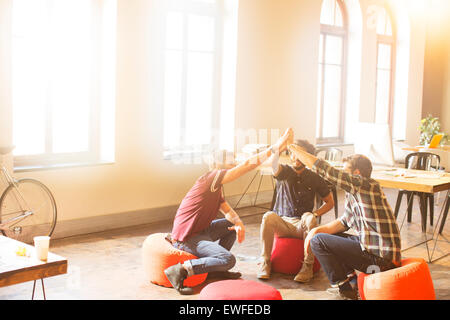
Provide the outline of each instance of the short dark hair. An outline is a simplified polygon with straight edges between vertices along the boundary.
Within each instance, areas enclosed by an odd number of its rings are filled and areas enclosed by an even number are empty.
[[[295,144],[303,148],[307,152],[312,155],[315,155],[315,151],[316,149],[309,141],[305,140],[297,139],[299,140],[295,140]]]
[[[371,161],[365,156],[359,154],[355,154],[345,158],[343,160],[344,163],[348,162],[351,168],[352,172],[357,169],[360,171],[361,175],[362,176],[366,178],[371,178],[372,168],[373,170]]]

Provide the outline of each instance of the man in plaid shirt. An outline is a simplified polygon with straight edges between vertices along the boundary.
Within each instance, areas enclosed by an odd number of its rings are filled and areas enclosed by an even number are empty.
[[[319,261],[331,283],[332,288],[327,291],[344,299],[357,299],[358,295],[357,291],[355,270],[371,274],[374,270],[385,271],[400,265],[401,259],[401,242],[399,230],[391,208],[378,182],[370,178],[372,170],[372,164],[366,156],[356,155],[344,159],[344,170],[339,170],[333,167],[326,162],[306,153],[294,145],[290,145],[289,150],[297,158],[309,167],[314,169],[318,174],[346,192],[345,213],[338,219],[327,224],[311,230],[305,241],[305,247],[310,246],[313,253]],[[342,233],[350,228],[357,232],[357,236],[350,236]]]

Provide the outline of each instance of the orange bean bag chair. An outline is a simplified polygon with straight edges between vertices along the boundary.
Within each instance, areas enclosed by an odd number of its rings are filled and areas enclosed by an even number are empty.
[[[214,282],[209,284],[203,288],[199,295],[199,300],[282,300],[282,297],[279,291],[271,286],[263,283],[250,280],[238,279],[240,280],[226,280]]]
[[[422,258],[411,258],[402,260],[401,267],[369,275],[361,272],[358,276],[358,287],[360,296],[362,300],[435,300],[436,298],[432,280],[427,263]]]
[[[280,238],[275,235],[271,257],[271,268],[273,272],[284,273],[284,274],[295,275],[299,272],[303,264],[304,258],[304,240],[297,238]],[[320,269],[320,264],[316,258],[315,258],[313,267],[313,271],[316,272]]]
[[[144,271],[147,277],[152,283],[166,287],[172,287],[172,285],[167,278],[164,271],[167,268],[178,263],[182,263],[187,260],[196,259],[197,257],[187,252],[176,249],[165,239],[166,233],[156,233],[148,236],[143,244],[142,254]],[[184,284],[185,287],[193,287],[198,285],[205,281],[207,276],[207,273],[192,276],[185,279]]]

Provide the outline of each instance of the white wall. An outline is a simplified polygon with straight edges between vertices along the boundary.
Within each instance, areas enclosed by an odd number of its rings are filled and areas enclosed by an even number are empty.
[[[194,182],[207,168],[202,165],[175,165],[162,159],[162,108],[158,99],[160,67],[156,60],[158,29],[155,22],[159,16],[153,0],[118,0],[116,143],[116,160],[115,164],[22,173],[17,176],[30,176],[41,180],[51,188],[57,198],[60,221],[177,205]],[[297,138],[305,138],[314,141],[317,97],[317,68],[320,25],[320,1],[302,0],[241,0],[239,15],[235,128],[250,129],[284,129],[289,126],[293,127]],[[414,145],[418,138],[417,123],[421,116],[421,95],[424,47],[424,33],[420,25],[413,25],[414,39],[411,48],[410,81],[408,107],[408,139]],[[5,143],[11,142],[11,121],[8,66],[8,45],[1,45],[0,50],[0,93],[1,117],[0,138]],[[368,43],[370,39],[364,38],[365,45],[362,75],[364,80],[373,77],[367,63],[373,59],[372,45]],[[373,83],[363,83],[361,90],[361,114],[366,113],[367,101],[373,98]],[[227,195],[240,194],[252,177],[252,172],[226,188]],[[9,19],[0,18],[0,44],[5,44],[8,28],[3,26]],[[5,15],[4,5],[11,0],[0,0],[0,14]],[[272,186],[267,180],[263,185],[263,189],[268,189]],[[250,190],[256,191],[257,184]]]

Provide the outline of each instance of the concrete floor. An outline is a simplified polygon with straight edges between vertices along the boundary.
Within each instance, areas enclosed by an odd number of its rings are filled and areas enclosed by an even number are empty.
[[[195,288],[197,294],[190,296],[180,296],[174,289],[157,286],[147,281],[142,268],[141,247],[146,237],[150,234],[160,232],[170,232],[172,222],[167,222],[74,237],[52,241],[51,251],[69,259],[69,274],[45,279],[45,287],[47,299],[74,300],[95,300],[99,299],[116,300],[150,300],[197,299],[200,291],[210,280]],[[237,244],[231,249],[237,258],[237,263],[233,270],[239,270],[245,279],[260,281],[256,278],[257,262],[260,253],[259,230],[262,215],[266,210],[259,208],[246,208],[238,210],[246,226],[246,240],[241,244]],[[329,282],[321,269],[309,284],[300,284],[293,281],[293,276],[275,274],[266,283],[278,289],[285,300],[325,300],[333,298],[324,291],[329,287]],[[437,299],[450,300],[450,256],[429,264]],[[415,204],[412,224],[405,221],[402,231],[402,247],[406,248],[424,239],[420,231],[420,218]],[[30,299],[33,283],[29,282],[0,289],[0,300],[11,299]],[[437,245],[433,260],[449,252],[450,246],[445,240],[450,234],[450,223],[447,223],[444,233]],[[403,257],[421,257],[428,261],[426,245],[421,246],[403,252]],[[392,190],[385,190],[390,204],[395,204],[396,192]],[[334,219],[334,211],[323,216],[322,224]],[[38,283],[35,299],[42,299],[41,283]],[[343,194],[339,194],[339,213],[343,213]],[[439,218],[442,197],[435,210],[435,221]],[[403,220],[405,210],[402,210],[398,219],[400,226]],[[430,226],[427,236],[431,237],[433,230]],[[428,244],[433,250],[434,242]],[[405,201],[401,208],[405,209]]]

